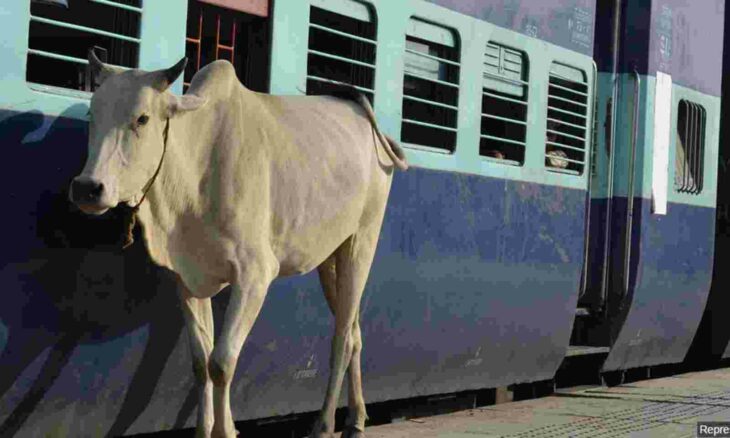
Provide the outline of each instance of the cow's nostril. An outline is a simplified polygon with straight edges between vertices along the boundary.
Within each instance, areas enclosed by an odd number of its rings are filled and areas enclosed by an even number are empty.
[[[95,187],[91,187],[89,193],[89,197],[95,199],[95,200],[100,198],[103,192],[104,187],[103,183],[97,183]]]
[[[88,179],[76,179],[72,181],[72,188],[71,186],[73,200],[76,202],[85,203],[97,203],[102,197],[104,191],[104,187],[103,183],[98,182]]]

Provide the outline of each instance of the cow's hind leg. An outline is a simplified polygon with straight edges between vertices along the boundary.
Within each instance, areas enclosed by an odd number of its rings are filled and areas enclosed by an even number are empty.
[[[180,280],[178,286],[181,302],[189,339],[193,368],[199,395],[196,434],[197,438],[210,437],[214,422],[214,417],[212,393],[212,384],[208,374],[208,359],[213,348],[214,327],[210,298],[201,299],[193,297]]]
[[[278,273],[278,265],[274,262],[268,263],[261,263],[255,260],[246,260],[246,265],[238,267],[240,271],[236,274],[236,280],[231,286],[231,295],[220,336],[215,345],[208,364],[208,369],[213,385],[213,399],[215,418],[212,436],[216,438],[228,438],[237,436],[230,407],[230,387],[241,349],[262,307],[266,293],[271,282]]]
[[[364,429],[367,418],[366,408],[362,391],[360,361],[360,353],[362,345],[358,312],[353,323],[352,332],[352,351],[347,372],[349,378],[348,387],[348,415],[341,438],[351,438],[363,436]],[[335,313],[336,305],[336,256],[334,254],[318,267],[319,276],[327,303],[333,314]]]
[[[362,230],[347,239],[336,251],[336,297],[334,301],[335,330],[332,342],[330,362],[330,375],[325,400],[318,420],[312,432],[313,437],[330,437],[334,431],[335,412],[345,372],[354,357],[358,357],[361,344],[353,335],[353,327],[359,315],[360,302],[375,251],[380,229],[380,223]],[[364,426],[364,402],[359,410],[362,414],[357,426],[348,427],[344,433],[352,436],[355,430],[361,435],[361,430]],[[355,383],[357,387],[353,388],[355,395],[361,392],[358,368]],[[357,349],[358,355],[352,355]]]

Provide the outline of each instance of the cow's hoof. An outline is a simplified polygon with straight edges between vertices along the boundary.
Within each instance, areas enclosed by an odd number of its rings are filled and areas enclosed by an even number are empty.
[[[346,426],[343,430],[340,438],[365,438],[365,434],[363,430],[361,430],[355,426]]]

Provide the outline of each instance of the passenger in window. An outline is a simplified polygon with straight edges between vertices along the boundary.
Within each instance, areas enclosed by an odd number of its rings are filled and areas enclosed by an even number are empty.
[[[546,166],[563,169],[568,168],[568,161],[564,160],[568,158],[566,152],[558,148],[554,144],[557,139],[557,134],[554,132],[559,132],[560,124],[553,121],[548,121],[548,130],[546,133]]]
[[[500,159],[505,159],[504,155],[501,151],[497,150],[487,150],[484,154],[485,156]]]

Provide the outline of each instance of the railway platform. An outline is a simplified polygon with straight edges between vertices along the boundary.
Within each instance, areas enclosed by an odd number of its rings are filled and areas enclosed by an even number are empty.
[[[368,438],[433,438],[521,437],[528,438],[577,437],[659,437],[663,438],[696,437],[698,421],[730,421],[730,368],[694,372],[656,379],[640,381],[613,387],[587,386],[555,391],[553,395],[537,399],[493,405],[444,415],[406,420],[367,428]]]

